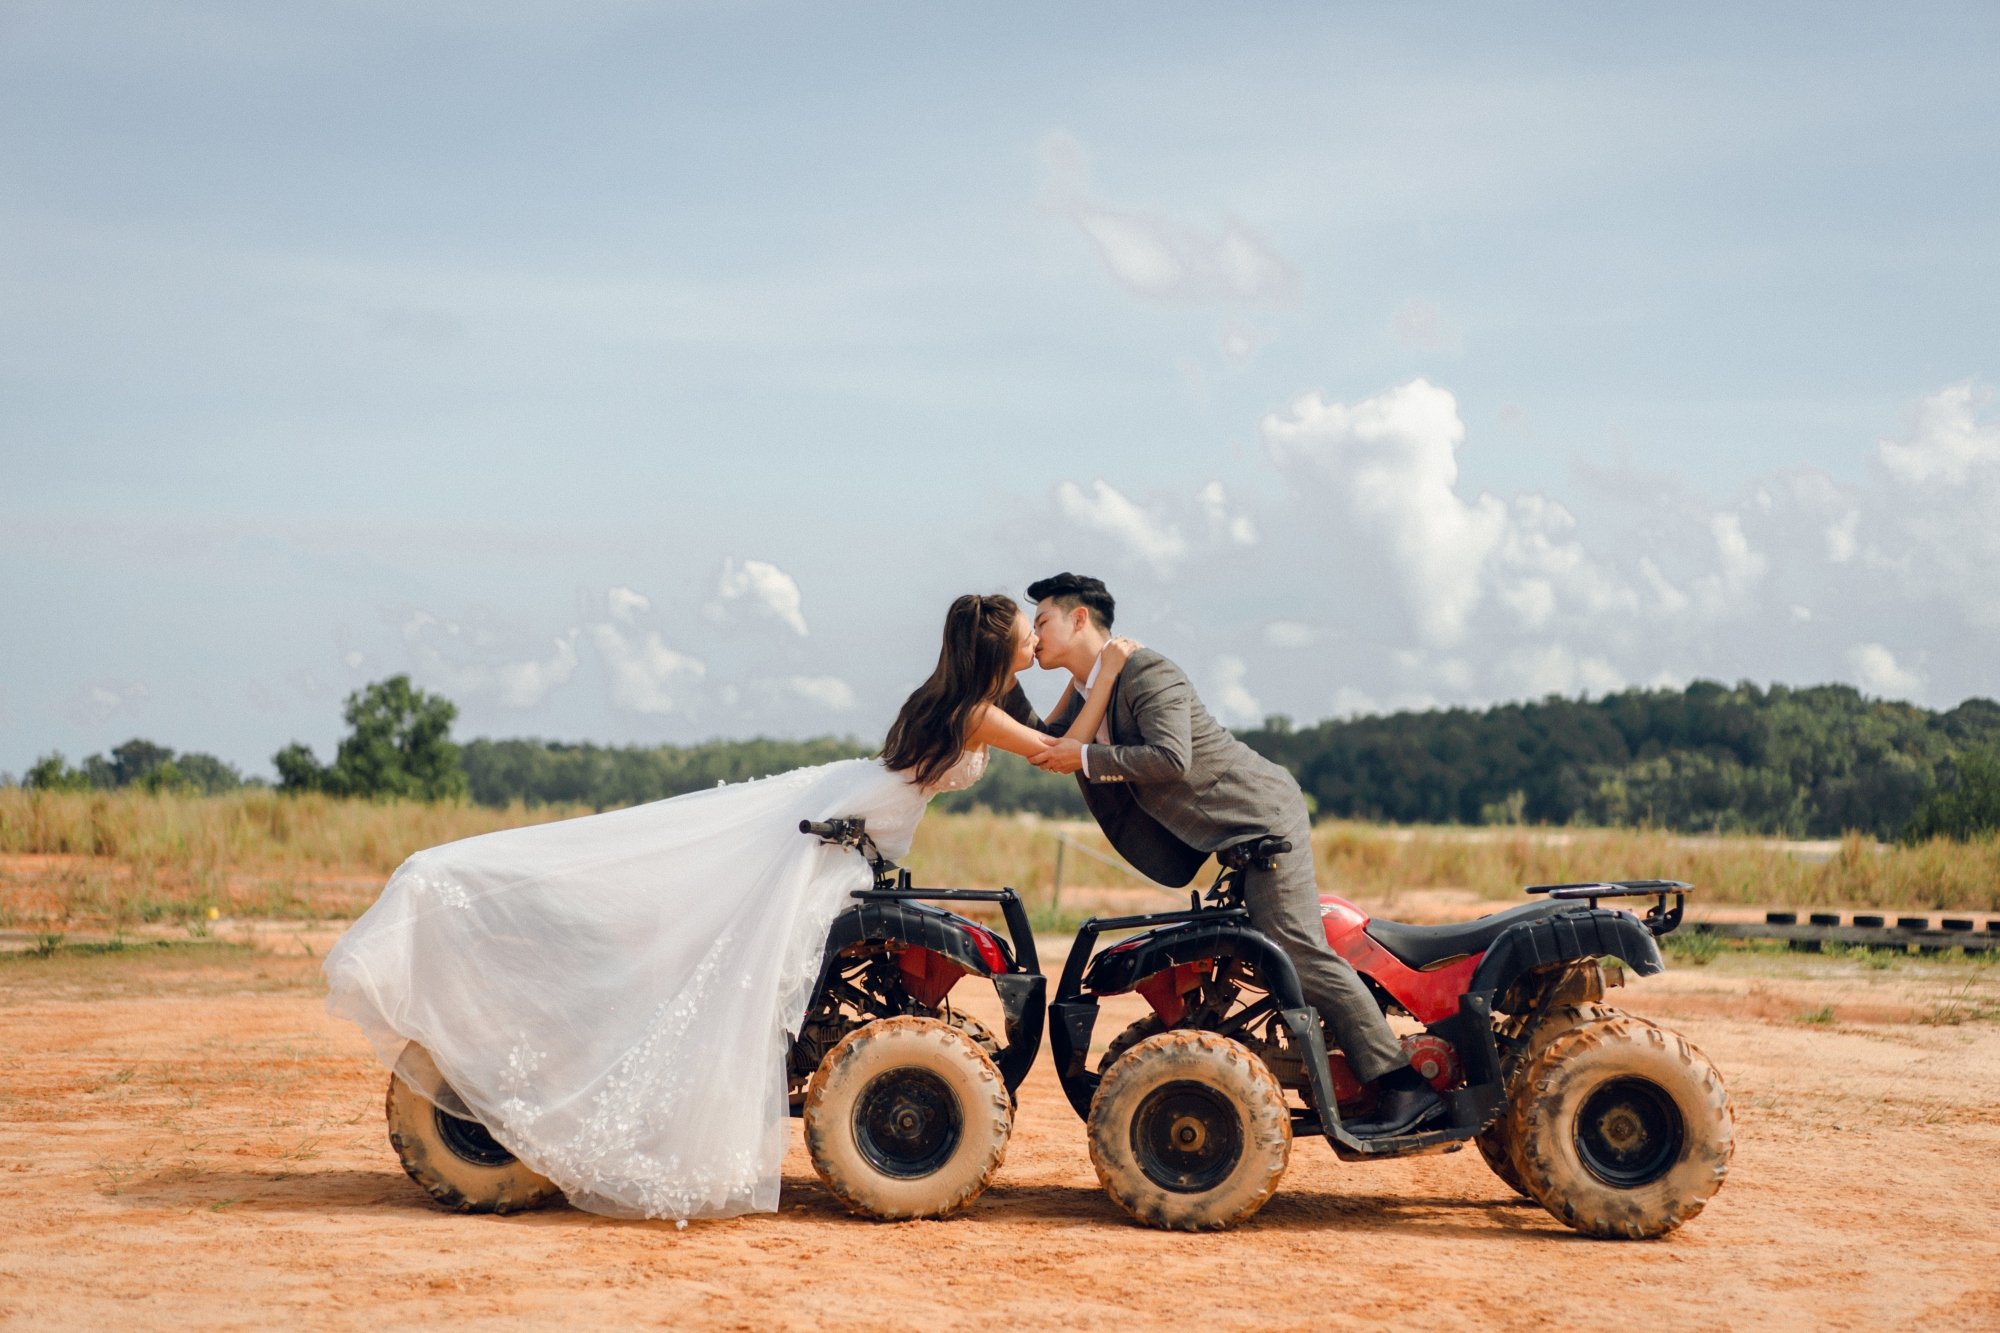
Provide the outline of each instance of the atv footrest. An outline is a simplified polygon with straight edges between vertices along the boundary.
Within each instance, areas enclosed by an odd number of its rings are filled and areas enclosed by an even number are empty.
[[[1337,1156],[1343,1160],[1356,1161],[1382,1157],[1406,1155],[1422,1151],[1445,1148],[1450,1145],[1463,1143],[1468,1136],[1454,1129],[1441,1129],[1389,1137],[1357,1140],[1352,1144],[1334,1139],[1328,1139]]]
[[[1361,1160],[1369,1158],[1401,1155],[1467,1141],[1481,1129],[1493,1112],[1497,1100],[1491,1089],[1479,1090],[1461,1088],[1443,1092],[1448,1118],[1442,1123],[1417,1133],[1382,1138],[1354,1139],[1344,1133],[1327,1135],[1338,1156],[1345,1160]],[[1316,1115],[1306,1110],[1294,1116],[1295,1133],[1319,1134],[1325,1132]]]

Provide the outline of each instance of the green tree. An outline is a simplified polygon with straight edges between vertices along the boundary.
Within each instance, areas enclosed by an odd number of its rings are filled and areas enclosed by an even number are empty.
[[[187,794],[199,792],[199,788],[185,776],[177,763],[172,758],[146,768],[145,775],[130,785],[152,794]]]
[[[235,767],[212,755],[199,752],[189,752],[177,755],[172,762],[186,785],[204,794],[212,795],[235,790],[244,785],[244,778]]]
[[[1914,843],[1935,837],[1966,841],[2000,830],[2000,752],[1983,750],[1962,753],[1952,762],[1950,775],[1921,801],[1902,833],[1904,843]]]
[[[279,790],[286,793],[296,794],[327,789],[327,771],[307,745],[296,741],[287,745],[274,755],[273,762],[280,779]]]
[[[23,781],[23,786],[31,789],[47,791],[86,791],[91,785],[86,773],[69,766],[61,752],[57,751],[39,758],[28,771]]]
[[[450,729],[458,710],[450,700],[415,689],[405,674],[365,686],[347,698],[343,715],[351,730],[341,743],[327,779],[327,788],[340,794],[375,798],[396,797],[433,801],[462,799],[467,794],[467,779],[461,763],[459,747],[450,740]]]
[[[172,749],[141,738],[134,738],[112,749],[110,766],[113,786],[120,788],[144,784],[154,771],[173,762],[175,755]]]

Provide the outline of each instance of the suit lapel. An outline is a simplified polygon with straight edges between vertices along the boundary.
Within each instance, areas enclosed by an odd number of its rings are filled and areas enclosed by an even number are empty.
[[[1142,648],[1129,659],[1112,685],[1112,691],[1106,714],[1106,722],[1113,744],[1127,745],[1142,743],[1143,738],[1137,735],[1135,725],[1126,701],[1124,686],[1136,668],[1141,666],[1141,656],[1152,651]]]

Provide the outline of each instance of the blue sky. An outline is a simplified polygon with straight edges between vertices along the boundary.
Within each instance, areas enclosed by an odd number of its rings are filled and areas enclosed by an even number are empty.
[[[1074,567],[1110,581],[1127,630],[1185,663],[1217,713],[1239,722],[1718,678],[1838,681],[1936,706],[1993,692],[2000,556],[2000,247],[2000,12],[1984,6],[1029,6],[72,4],[8,3],[0,18],[0,771],[142,735],[259,770],[291,738],[330,748],[347,691],[398,670],[459,701],[460,733],[647,742],[749,734],[877,733],[930,662],[947,599]]]

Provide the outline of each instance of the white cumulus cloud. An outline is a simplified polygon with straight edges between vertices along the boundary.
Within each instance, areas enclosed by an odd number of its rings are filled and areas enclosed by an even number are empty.
[[[1977,411],[1991,403],[1992,393],[1968,383],[1949,387],[1924,397],[1913,408],[1911,429],[1902,440],[1884,440],[1878,443],[1878,459],[1891,476],[1908,485],[1924,485],[1934,481],[1953,486],[1962,485],[1973,471],[2000,463],[2000,423],[1977,421]]]
[[[1923,683],[1921,674],[1900,664],[1892,651],[1881,643],[1870,642],[1854,646],[1848,653],[1848,661],[1856,682],[1864,692],[1894,698],[1913,699],[1920,693]]]
[[[1075,525],[1110,537],[1125,553],[1147,565],[1164,578],[1187,554],[1188,545],[1180,530],[1160,514],[1144,509],[1100,478],[1092,481],[1088,491],[1067,480],[1057,485],[1054,492],[1055,507]]]
[[[1110,206],[1096,198],[1083,146],[1070,134],[1058,132],[1045,138],[1042,145],[1046,200],[1081,231],[1110,275],[1130,291],[1152,299],[1186,301],[1262,302],[1282,299],[1295,292],[1300,278],[1295,267],[1241,220],[1225,217],[1218,226],[1193,225],[1156,212]]]
[[[1248,667],[1242,658],[1232,655],[1221,655],[1214,659],[1210,675],[1213,691],[1203,693],[1212,706],[1217,717],[1227,725],[1251,726],[1260,722],[1264,715],[1258,700],[1245,686]]]
[[[727,558],[718,581],[716,599],[703,608],[710,620],[723,621],[737,605],[747,607],[753,614],[781,622],[802,638],[810,633],[802,611],[802,594],[793,577],[771,563],[754,559],[738,560]]]
[[[1741,515],[1722,511],[1711,516],[1708,523],[1709,533],[1714,543],[1717,560],[1716,570],[1697,579],[1692,587],[1696,607],[1712,618],[1747,612],[1754,605],[1755,593],[1770,566],[1767,557],[1752,547],[1746,535]]]
[[[1310,476],[1342,502],[1349,518],[1386,549],[1394,563],[1410,610],[1424,642],[1447,645],[1461,640],[1482,595],[1482,568],[1506,535],[1507,507],[1488,494],[1467,502],[1457,494],[1457,452],[1465,433],[1453,395],[1421,378],[1350,406],[1310,393],[1295,400],[1288,412],[1266,414],[1259,428],[1268,452],[1282,471]]]
[[[1254,546],[1259,539],[1255,525],[1247,515],[1231,511],[1225,489],[1220,481],[1211,481],[1197,492],[1196,501],[1205,518],[1212,540],[1243,546]]]
[[[650,599],[635,590],[621,586],[614,586],[607,591],[607,603],[610,615],[613,619],[626,624],[632,623],[637,615],[650,609]]]
[[[657,630],[629,636],[617,626],[605,621],[589,626],[591,638],[605,664],[609,678],[612,704],[620,709],[659,717],[684,710],[690,694],[698,688],[706,674],[706,666],[700,659],[668,647]]]

